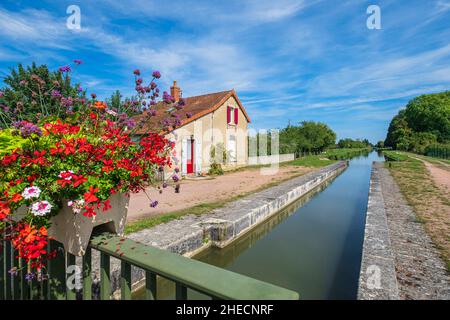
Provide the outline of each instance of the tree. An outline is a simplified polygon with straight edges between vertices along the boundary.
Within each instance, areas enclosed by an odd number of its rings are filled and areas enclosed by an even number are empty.
[[[400,150],[411,151],[419,153],[424,153],[428,145],[439,143],[444,144],[450,142],[450,91],[440,93],[423,95],[413,99],[407,104],[405,109],[401,110],[392,120],[389,126],[385,142],[385,146]]]
[[[52,116],[64,118],[68,109],[75,111],[82,104],[84,100],[85,93],[78,84],[73,84],[68,72],[61,68],[57,71],[50,71],[46,65],[37,66],[34,62],[32,65],[25,68],[20,64],[7,75],[2,81],[7,85],[0,90],[0,127],[7,127],[12,123],[19,120],[26,120],[35,123],[43,116]],[[69,71],[71,67],[66,66]]]
[[[384,141],[382,140],[380,141],[378,141],[375,146],[375,147],[380,149],[383,148],[384,148]]]
[[[336,140],[336,133],[324,123],[309,121],[302,121],[299,126],[295,126],[289,125],[285,128],[281,129],[279,134],[280,140],[280,153],[301,153],[322,152],[327,148],[334,145]]]

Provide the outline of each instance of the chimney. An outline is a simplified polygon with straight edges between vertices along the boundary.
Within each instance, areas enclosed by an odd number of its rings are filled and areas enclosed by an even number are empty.
[[[180,100],[181,96],[181,90],[178,86],[177,88],[177,83],[175,80],[172,87],[170,87],[171,95],[175,100],[177,103]]]

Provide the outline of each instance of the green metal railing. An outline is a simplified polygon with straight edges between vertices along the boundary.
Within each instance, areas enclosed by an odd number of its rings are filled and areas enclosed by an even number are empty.
[[[41,281],[26,279],[26,270],[20,270],[17,275],[11,275],[8,271],[15,266],[21,268],[23,261],[15,258],[16,254],[8,241],[3,241],[0,265],[0,299],[64,299],[71,300],[78,299],[89,300],[93,299],[92,287],[92,250],[100,251],[100,268],[99,299],[108,300],[112,299],[110,256],[120,260],[120,295],[122,300],[128,300],[132,298],[132,266],[145,270],[145,293],[146,299],[153,300],[157,298],[157,276],[173,281],[176,289],[175,298],[181,300],[187,300],[187,288],[206,295],[214,299],[231,299],[235,300],[252,299],[282,299],[286,300],[299,299],[299,295],[295,292],[245,276],[175,254],[167,251],[141,244],[132,240],[107,233],[103,233],[92,238],[90,245],[82,259],[82,289],[68,289],[66,285],[67,279],[66,266],[76,265],[75,256],[64,252],[62,246],[58,242],[52,241],[49,249],[58,251],[56,258],[47,262],[48,279]]]

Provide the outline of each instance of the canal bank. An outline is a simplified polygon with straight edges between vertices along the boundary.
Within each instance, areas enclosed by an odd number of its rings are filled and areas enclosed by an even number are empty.
[[[308,202],[301,199],[224,248],[211,247],[195,256],[194,258],[213,265],[299,292],[301,299],[357,299],[357,294],[368,196],[372,161],[382,161],[383,157],[375,152],[351,159],[346,170],[331,180],[327,187],[310,195]]]
[[[406,201],[393,177],[383,163],[374,163],[373,165],[365,231],[365,236],[359,284],[358,299],[369,300],[392,299],[450,299],[450,278],[438,251],[425,230],[423,225]]]
[[[336,163],[293,179],[243,198],[202,216],[188,215],[176,220],[128,235],[129,238],[142,243],[188,256],[194,255],[212,246],[217,247],[224,247],[245,234],[309,192],[335,177],[347,168],[347,162],[341,161]],[[120,280],[120,265],[115,261],[111,261],[111,284],[113,289],[118,289]],[[144,271],[133,267],[132,274],[132,281],[137,288],[144,277]]]

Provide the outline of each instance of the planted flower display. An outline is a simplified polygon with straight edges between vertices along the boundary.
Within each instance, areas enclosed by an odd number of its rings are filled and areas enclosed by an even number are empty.
[[[166,107],[167,117],[162,125],[138,140],[132,139],[135,122],[132,116],[144,111],[149,118],[162,110],[152,109],[157,103],[159,91],[155,82],[161,75],[156,70],[149,85],[145,86],[139,70],[135,70],[137,98],[115,108],[102,101],[97,101],[94,93],[91,99],[86,99],[85,92],[77,85],[75,90],[67,90],[72,67],[66,66],[44,79],[34,72],[25,73],[29,77],[20,80],[20,87],[0,94],[0,117],[2,128],[0,136],[0,227],[3,239],[11,240],[20,258],[25,260],[29,271],[41,271],[46,260],[54,257],[55,252],[48,252],[47,247],[49,239],[59,240],[68,252],[81,256],[86,249],[93,227],[104,224],[111,232],[122,233],[126,218],[129,194],[144,191],[149,187],[158,184],[157,173],[167,166],[172,166],[171,156],[173,144],[162,135],[167,126],[175,127],[180,119],[171,116],[171,110],[180,110],[183,106],[183,101],[175,103],[165,92],[162,104]],[[15,92],[30,92],[20,97],[24,100],[7,106],[7,98]],[[158,201],[149,198],[150,206],[155,206]],[[170,177],[172,182],[178,181],[178,177]],[[82,61],[75,60],[76,67]]]

